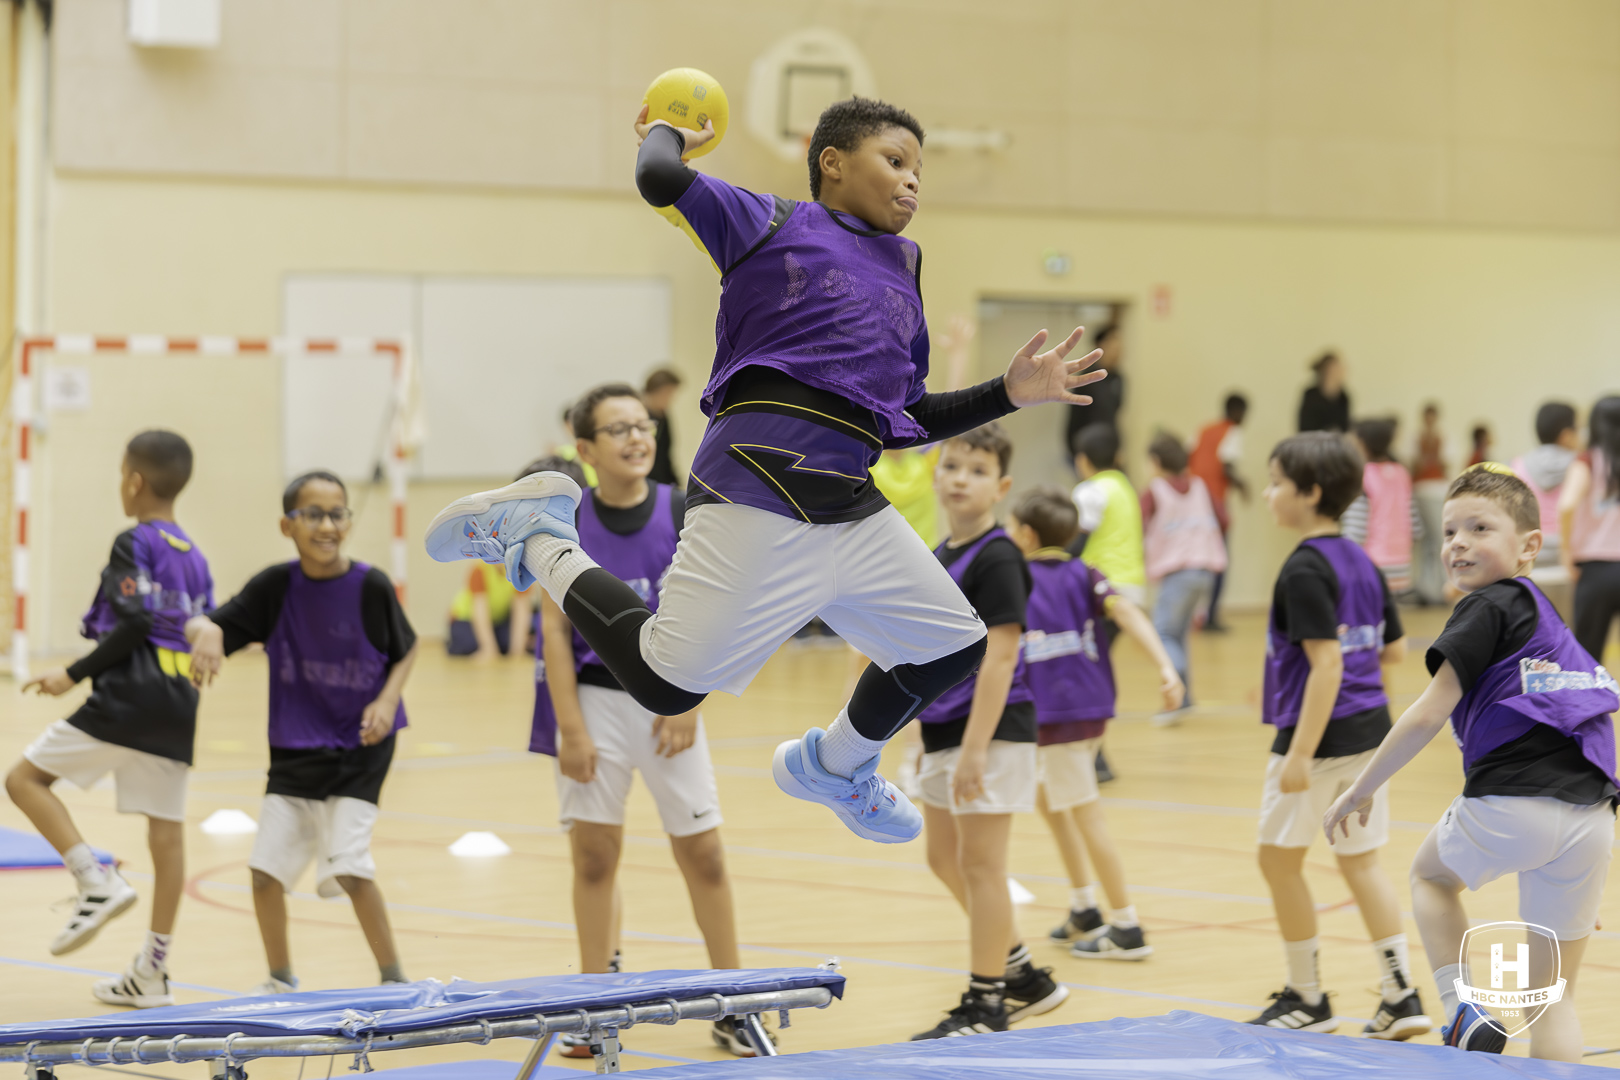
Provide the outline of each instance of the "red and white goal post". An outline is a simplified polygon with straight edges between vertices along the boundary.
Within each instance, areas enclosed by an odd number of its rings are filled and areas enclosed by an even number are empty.
[[[36,426],[35,379],[46,355],[123,354],[130,357],[181,355],[240,357],[322,354],[387,357],[392,361],[393,391],[386,466],[392,516],[389,570],[403,601],[406,578],[406,444],[405,421],[410,358],[407,340],[358,337],[317,338],[208,336],[57,334],[19,337],[16,341],[11,399],[12,440],[11,519],[13,624],[9,670],[16,683],[27,679],[29,671],[30,561],[34,435]]]

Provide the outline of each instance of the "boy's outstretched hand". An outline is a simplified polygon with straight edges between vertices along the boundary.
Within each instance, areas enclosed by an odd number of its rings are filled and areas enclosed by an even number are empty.
[[[1352,814],[1358,814],[1359,825],[1364,826],[1368,824],[1373,804],[1372,796],[1359,798],[1352,784],[1333,804],[1324,816],[1323,827],[1329,843],[1334,844],[1336,830],[1342,831],[1342,835],[1348,837],[1349,824],[1348,819]]]
[[[184,631],[191,648],[190,670],[192,683],[199,688],[209,685],[222,668],[224,658],[222,629],[205,616],[195,616],[185,624]]]
[[[46,672],[24,684],[20,691],[24,693],[36,687],[40,695],[59,696],[71,690],[75,683],[63,667]]]
[[[692,152],[715,138],[716,136],[712,121],[706,121],[702,130],[683,128],[675,128],[684,136],[685,143],[682,161],[688,160]],[[661,119],[648,122],[649,107],[645,102],[639,111],[634,125],[638,140],[638,146],[644,141],[648,133],[655,126],[660,125],[676,127]]]
[[[1084,336],[1084,327],[1077,327],[1062,343],[1044,353],[1036,352],[1046,343],[1048,332],[1042,329],[1014,356],[1006,372],[1004,383],[1007,394],[1015,407],[1022,408],[1049,402],[1059,402],[1075,405],[1088,405],[1093,399],[1072,391],[1105,378],[1106,370],[1085,371],[1103,355],[1100,348],[1072,362],[1066,358]]]

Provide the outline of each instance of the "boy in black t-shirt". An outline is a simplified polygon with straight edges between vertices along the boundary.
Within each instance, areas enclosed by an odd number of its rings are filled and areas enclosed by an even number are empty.
[[[1457,984],[1484,985],[1469,969],[1463,950],[1469,920],[1458,895],[1513,872],[1518,878],[1520,919],[1546,933],[1529,933],[1529,971],[1506,990],[1562,986],[1562,997],[1547,1005],[1530,1027],[1532,1057],[1579,1061],[1584,1046],[1573,1002],[1579,965],[1596,922],[1613,843],[1617,788],[1612,714],[1620,705],[1615,679],[1580,646],[1546,598],[1527,578],[1541,546],[1539,509],[1532,491],[1504,465],[1487,462],[1460,475],[1447,492],[1442,518],[1443,558],[1449,583],[1466,594],[1425,656],[1432,682],[1400,719],[1363,771],[1323,817],[1328,837],[1369,817],[1371,794],[1409,762],[1449,722],[1463,756],[1465,787],[1420,847],[1411,870],[1413,909],[1447,1017],[1445,1042],[1460,1049],[1500,1053],[1508,1037],[1503,1025],[1472,1002],[1460,1000]]]
[[[1269,626],[1261,718],[1277,728],[1266,772],[1258,831],[1260,867],[1268,883],[1285,949],[1288,983],[1251,1023],[1293,1030],[1332,1031],[1339,1025],[1320,983],[1316,910],[1302,869],[1321,814],[1369,760],[1391,725],[1381,666],[1399,662],[1405,652],[1400,619],[1382,576],[1360,547],[1340,534],[1339,518],[1361,489],[1361,456],[1339,435],[1314,431],[1282,441],[1272,453],[1266,498],[1277,524],[1300,533],[1301,540],[1278,576]],[[1388,799],[1380,790],[1367,820],[1336,848],[1337,862],[1367,926],[1381,980],[1381,1001],[1363,1036],[1402,1041],[1428,1031],[1432,1025],[1412,984],[1400,909],[1377,852],[1388,841]]]
[[[343,482],[331,472],[317,471],[298,476],[284,492],[281,532],[295,543],[299,558],[264,569],[214,614],[197,644],[198,653],[219,657],[260,641],[268,657],[270,768],[257,839],[249,860],[255,908],[271,976],[253,992],[270,995],[297,990],[288,941],[285,896],[313,860],[318,894],[328,898],[347,893],[376,960],[381,983],[405,982],[370,850],[381,790],[394,754],[396,732],[407,725],[401,695],[416,656],[416,638],[386,573],[346,557],[341,550],[353,519]]]
[[[1011,442],[998,424],[988,424],[944,443],[934,481],[947,515],[950,537],[935,553],[989,630],[986,653],[977,675],[951,688],[919,714],[924,751],[917,782],[923,806],[929,866],[969,913],[970,986],[958,1005],[935,1028],[912,1037],[916,1040],[1004,1030],[1010,1023],[1055,1009],[1069,994],[1045,969],[1036,969],[1017,935],[1007,883],[1007,850],[1013,813],[1034,811],[1037,781],[1036,716],[1032,697],[1024,681],[1021,645],[1032,576],[1020,550],[995,521],[994,508],[1010,491]]]

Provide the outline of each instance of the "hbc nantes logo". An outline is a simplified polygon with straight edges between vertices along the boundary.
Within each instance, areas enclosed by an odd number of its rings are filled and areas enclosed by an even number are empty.
[[[1459,958],[1467,978],[1455,981],[1460,1001],[1476,1003],[1509,1038],[1520,1034],[1544,1014],[1547,1008],[1562,999],[1567,981],[1561,978],[1559,943],[1553,931],[1541,925],[1506,920],[1471,927],[1464,935]]]

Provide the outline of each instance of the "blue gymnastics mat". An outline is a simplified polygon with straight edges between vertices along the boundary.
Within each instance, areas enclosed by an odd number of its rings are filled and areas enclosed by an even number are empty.
[[[1167,1015],[832,1051],[788,1053],[772,1058],[675,1066],[658,1070],[660,1080],[713,1080],[724,1075],[746,1080],[802,1080],[856,1077],[866,1080],[1080,1080],[1448,1080],[1601,1080],[1615,1073],[1597,1067],[1464,1052],[1441,1046],[1413,1045],[1265,1028],[1178,1010]]]
[[[0,826],[0,869],[30,869],[59,868],[64,865],[60,856],[43,837],[37,834]],[[94,854],[101,863],[108,865],[115,863],[115,857],[110,853],[93,848]]]

